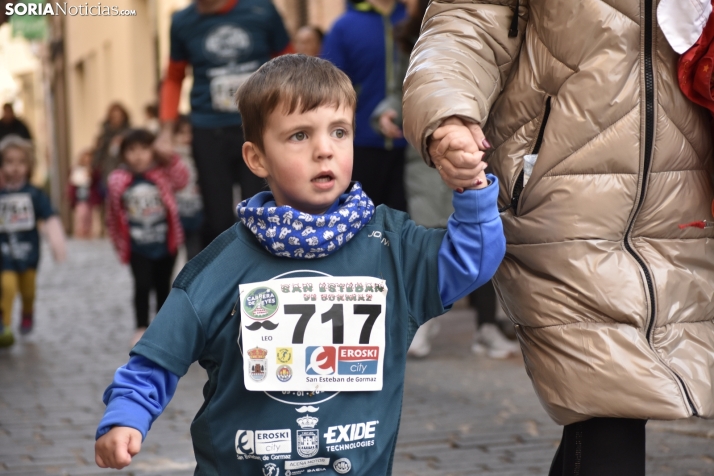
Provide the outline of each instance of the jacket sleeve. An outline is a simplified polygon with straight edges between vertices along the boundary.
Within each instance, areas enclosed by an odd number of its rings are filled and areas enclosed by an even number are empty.
[[[404,85],[404,129],[406,138],[420,152],[427,163],[431,163],[427,150],[427,140],[442,121],[451,116],[458,116],[468,121],[482,124],[486,122],[491,107],[500,93],[520,50],[528,17],[528,0],[433,0],[424,17],[421,34],[412,53]],[[517,33],[516,37],[508,37],[517,2],[520,6]]]
[[[443,307],[450,306],[490,280],[497,270],[505,254],[506,244],[502,224],[497,205],[498,187],[497,177],[489,174],[488,178],[490,183],[487,187],[479,190],[468,190],[461,193],[453,192],[454,214],[448,219],[447,231],[440,248],[438,258],[439,289]]]
[[[104,392],[103,400],[107,407],[96,432],[95,439],[99,438],[115,426],[121,426],[134,428],[141,432],[142,438],[146,437],[151,425],[166,407],[173,396],[177,387],[179,377],[148,359],[138,355],[131,357],[128,363],[117,370],[112,383]]]

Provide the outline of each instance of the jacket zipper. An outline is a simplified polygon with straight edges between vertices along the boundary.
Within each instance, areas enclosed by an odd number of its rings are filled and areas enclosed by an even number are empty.
[[[511,201],[510,204],[500,209],[499,212],[503,212],[509,209],[513,210],[514,215],[517,215],[519,200],[524,187],[524,171],[522,167],[521,170],[516,180],[513,188]],[[551,98],[549,95],[546,100],[540,128],[533,148],[530,154],[538,154],[541,147],[546,126],[551,108]]]
[[[643,170],[643,175],[638,202],[634,213],[626,231],[624,239],[624,245],[626,250],[635,260],[643,271],[648,289],[651,310],[647,327],[646,336],[648,343],[652,345],[651,339],[656,315],[655,290],[650,272],[644,261],[635,251],[630,242],[633,226],[644,200],[653,149],[654,133],[654,77],[652,57],[653,29],[653,0],[645,0],[645,26],[644,63],[645,85],[645,146]],[[673,371],[672,372],[679,381],[694,417],[698,414],[682,378]]]

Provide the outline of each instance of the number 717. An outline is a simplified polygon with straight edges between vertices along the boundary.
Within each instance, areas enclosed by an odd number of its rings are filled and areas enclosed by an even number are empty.
[[[285,314],[296,314],[300,316],[294,330],[292,341],[293,344],[302,344],[304,340],[304,336],[307,325],[316,312],[316,304],[295,304],[293,305],[285,305],[284,310]],[[353,304],[353,314],[358,315],[363,314],[368,316],[361,329],[359,343],[362,344],[369,344],[373,326],[383,307],[377,304]],[[321,315],[321,323],[332,322],[332,344],[344,344],[344,315],[343,304],[334,304],[331,308]]]

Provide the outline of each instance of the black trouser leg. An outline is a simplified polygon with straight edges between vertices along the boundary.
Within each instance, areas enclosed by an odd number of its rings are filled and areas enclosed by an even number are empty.
[[[398,210],[406,211],[406,204],[404,184],[404,149],[385,150],[380,148],[364,147],[354,147],[354,159],[352,179],[361,183],[365,192],[372,200],[376,206],[382,204]]]
[[[252,174],[243,161],[242,156],[243,135],[240,126],[218,128],[194,128],[192,146],[204,207],[203,246],[207,245],[221,233],[234,224],[236,220],[233,204],[233,184],[240,182],[243,197],[247,198],[264,189],[265,185],[264,180]]]
[[[171,278],[176,258],[175,254],[153,261],[153,285],[156,295],[156,307],[157,313],[167,298],[171,288]]]
[[[492,281],[488,281],[487,283],[478,288],[469,295],[469,301],[471,305],[477,312],[477,328],[480,328],[485,323],[497,324],[496,320],[497,296]]]
[[[130,259],[130,265],[134,280],[134,303],[136,322],[136,328],[148,327],[149,313],[149,296],[153,281],[153,268],[151,260],[135,253],[132,253]]]
[[[185,243],[187,257],[186,258],[188,262],[195,257],[202,249],[202,235],[199,229],[195,231],[185,232]]]
[[[645,427],[647,420],[615,418],[593,418],[586,421],[564,426],[562,439],[548,476],[645,476]]]

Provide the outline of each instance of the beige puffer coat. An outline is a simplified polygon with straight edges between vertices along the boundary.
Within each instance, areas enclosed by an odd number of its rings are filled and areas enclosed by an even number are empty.
[[[692,416],[714,418],[714,228],[679,230],[678,224],[712,218],[712,141],[709,114],[686,100],[676,84],[676,56],[656,23],[656,0],[520,0],[517,36],[509,37],[516,0],[433,0],[424,20],[423,33],[413,53],[405,84],[404,111],[406,136],[426,155],[426,140],[444,118],[454,115],[482,124],[492,148],[486,159],[500,180],[500,204],[508,244],[507,255],[495,278],[501,301],[515,324],[529,374],[543,406],[558,424],[567,424],[593,417],[622,417],[646,419],[674,419]],[[523,188],[523,156],[539,154],[531,176]]]

